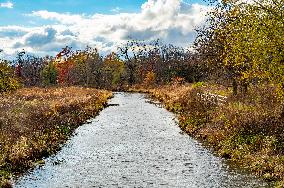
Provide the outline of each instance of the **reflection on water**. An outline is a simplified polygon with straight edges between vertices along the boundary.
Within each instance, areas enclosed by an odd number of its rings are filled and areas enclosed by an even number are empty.
[[[228,188],[232,187],[268,187],[265,183],[252,176],[238,172],[229,168],[221,159],[213,155],[196,141],[188,136],[180,133],[180,130],[174,120],[174,115],[166,110],[148,102],[142,94],[116,93],[114,98],[110,102],[110,106],[104,110],[89,124],[83,125],[76,130],[76,133],[57,155],[46,159],[46,164],[33,170],[28,174],[18,179],[15,184],[15,187],[127,187],[190,187],[194,188],[211,187],[224,187]]]

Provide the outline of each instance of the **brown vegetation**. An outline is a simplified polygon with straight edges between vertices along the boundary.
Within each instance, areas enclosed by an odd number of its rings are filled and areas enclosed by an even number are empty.
[[[217,85],[201,83],[196,84],[163,86],[155,89],[142,89],[137,87],[131,91],[138,91],[149,92],[151,96],[163,102],[167,109],[174,112],[178,115],[180,126],[184,131],[196,138],[203,140],[213,148],[222,157],[227,158],[243,167],[248,169],[263,177],[266,181],[277,181],[276,185],[280,187],[284,186],[284,122],[280,115],[281,107],[275,91],[276,87],[272,86],[260,86],[251,88],[246,95],[242,95],[234,96],[232,89]],[[198,96],[203,93],[209,93],[221,95],[228,97],[226,103],[218,105],[207,100],[203,100]]]
[[[91,117],[93,117],[103,108],[111,94],[110,92],[93,89],[76,87],[71,87],[67,88],[27,88],[18,90],[13,93],[5,93],[0,96],[0,143],[1,147],[0,154],[0,175],[2,180],[3,186],[8,183],[5,179],[9,177],[11,173],[22,171],[33,166],[35,161],[43,157],[51,154],[58,150],[74,129]]]

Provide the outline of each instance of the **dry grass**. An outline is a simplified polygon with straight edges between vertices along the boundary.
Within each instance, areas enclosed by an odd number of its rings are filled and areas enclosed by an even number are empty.
[[[284,186],[284,121],[280,116],[281,107],[276,95],[275,88],[271,86],[261,86],[250,88],[249,92],[245,95],[233,96],[230,89],[216,85],[198,83],[193,85],[184,85],[164,86],[154,89],[142,90],[149,93],[155,98],[163,102],[168,109],[178,114],[180,125],[182,129],[196,138],[200,139],[211,145],[220,156],[230,159],[243,167],[251,170],[268,181],[275,181],[279,188]],[[228,97],[227,103],[223,105],[217,105],[205,102],[199,99],[196,93],[204,93],[206,92],[220,94]],[[139,91],[138,86],[135,91]]]
[[[44,156],[50,155],[59,149],[61,144],[72,134],[73,130],[91,117],[95,116],[104,106],[111,95],[111,92],[93,89],[76,87],[69,87],[65,88],[50,88],[46,89],[40,88],[27,88],[21,89],[13,93],[9,93],[3,94],[0,98],[0,143],[1,147],[0,156],[0,172],[1,178],[5,184],[7,178],[14,172],[21,172],[33,166],[35,161]]]

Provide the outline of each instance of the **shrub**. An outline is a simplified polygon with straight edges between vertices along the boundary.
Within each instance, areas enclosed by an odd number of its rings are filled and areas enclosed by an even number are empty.
[[[43,82],[44,85],[54,85],[58,82],[57,81],[58,72],[57,72],[55,64],[52,62],[51,62],[45,66],[42,72]]]
[[[20,85],[17,79],[15,78],[13,70],[8,64],[6,61],[2,61],[1,63],[0,61],[0,93],[9,91],[14,90],[20,87]]]
[[[172,78],[172,84],[176,85],[180,85],[185,83],[185,78],[179,77],[174,77],[176,78]]]
[[[147,72],[147,73],[143,83],[145,86],[153,86],[156,82],[156,74],[152,71],[151,71]]]

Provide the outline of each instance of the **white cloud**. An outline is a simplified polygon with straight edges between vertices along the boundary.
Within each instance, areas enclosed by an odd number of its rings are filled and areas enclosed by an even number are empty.
[[[80,22],[81,24],[84,20],[84,16],[82,15],[73,15],[68,13],[64,14],[54,12],[50,12],[46,10],[42,10],[40,11],[33,11],[32,14],[28,14],[27,16],[38,17],[43,19],[50,20],[58,21],[63,24],[70,25],[75,24]]]
[[[121,11],[121,8],[120,7],[116,7],[112,9],[111,8],[111,12],[117,13]]]
[[[64,13],[50,12],[45,10],[35,11],[28,15],[32,18],[51,20],[54,24],[48,26],[28,28],[14,26],[0,27],[0,44],[7,44],[3,48],[10,52],[24,48],[29,51],[37,53],[54,53],[66,45],[72,46],[77,49],[86,45],[95,46],[106,53],[112,50],[116,50],[117,46],[130,39],[148,40],[159,39],[165,42],[181,46],[189,46],[195,35],[195,27],[204,23],[206,16],[206,12],[211,8],[197,4],[190,5],[180,0],[149,0],[142,5],[140,13],[127,13],[105,14],[83,15]],[[6,30],[6,36],[4,32]]]
[[[8,8],[12,9],[14,5],[12,2],[8,1],[9,2],[0,3],[0,7],[3,8]]]

